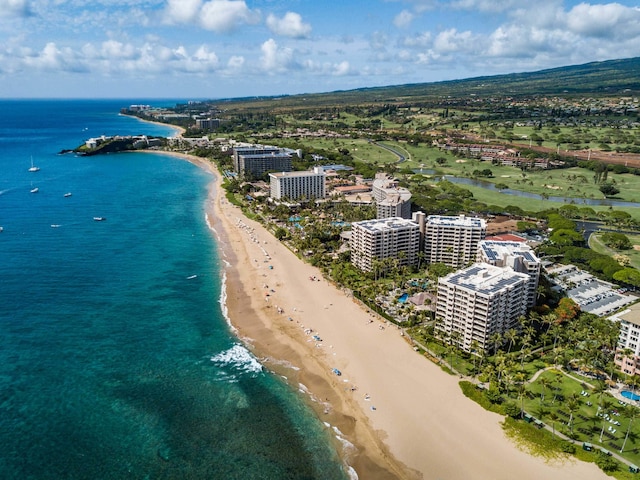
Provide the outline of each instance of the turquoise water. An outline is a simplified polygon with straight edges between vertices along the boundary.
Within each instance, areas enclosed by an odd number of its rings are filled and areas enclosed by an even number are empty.
[[[220,305],[222,266],[204,216],[204,202],[211,176],[189,163],[163,155],[125,154],[85,157],[56,154],[93,136],[120,134],[169,135],[169,129],[117,115],[119,108],[139,101],[77,101],[0,101],[0,304],[0,476],[4,479],[337,479],[345,477],[328,432],[298,394],[261,366],[230,332]],[[41,171],[28,173],[31,156]],[[95,216],[107,217],[105,222],[92,221]]]
[[[403,293],[398,299],[399,302],[402,303],[406,303],[407,299],[408,301],[409,295],[407,293]]]
[[[640,400],[640,395],[634,394],[633,392],[625,390],[623,390],[622,392],[621,390],[621,395],[626,398],[632,400],[636,401]]]

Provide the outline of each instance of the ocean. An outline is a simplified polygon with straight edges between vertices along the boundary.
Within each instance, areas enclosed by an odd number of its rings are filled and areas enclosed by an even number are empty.
[[[323,425],[299,393],[280,378],[264,369],[235,336],[225,319],[222,286],[224,266],[205,218],[205,202],[210,174],[185,161],[168,156],[130,153],[83,157],[57,152],[78,146],[86,139],[103,135],[171,135],[171,128],[119,115],[119,108],[135,103],[174,105],[173,101],[128,100],[0,100],[0,350],[0,475],[1,479],[347,479],[330,430]],[[41,170],[29,172],[31,162]]]

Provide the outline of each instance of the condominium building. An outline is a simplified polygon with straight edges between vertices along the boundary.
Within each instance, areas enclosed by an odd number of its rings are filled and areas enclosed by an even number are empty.
[[[615,363],[625,375],[640,375],[640,304],[635,304],[627,309],[611,316],[608,320],[620,322],[620,329],[615,358]]]
[[[241,174],[240,167],[240,155],[267,155],[279,153],[281,151],[278,147],[261,145],[245,145],[243,146],[238,146],[233,148],[233,159],[234,171]]]
[[[195,128],[203,130],[213,130],[219,128],[220,124],[220,120],[216,118],[198,118],[195,122]]]
[[[241,176],[258,178],[268,172],[274,171],[283,172],[289,172],[292,168],[292,159],[290,154],[281,152],[276,153],[264,154],[243,154],[238,156],[238,172]]]
[[[440,337],[449,341],[466,351],[471,351],[476,349],[488,351],[494,348],[494,334],[503,334],[511,328],[519,330],[519,318],[526,314],[526,305],[522,300],[526,295],[530,278],[527,274],[516,272],[507,268],[502,268],[482,263],[477,263],[441,278],[438,283],[435,319],[436,331]],[[472,344],[476,341],[477,347]]]
[[[406,219],[395,217],[396,218],[378,219],[352,223],[351,238],[351,262],[363,271],[372,271],[378,262],[388,259],[397,259],[397,265],[413,265],[417,260],[420,233],[418,224]]]
[[[305,199],[319,199],[325,197],[325,175],[324,170],[318,168],[311,171],[281,172],[269,174],[270,180],[270,197],[279,200],[284,198],[292,200]]]
[[[407,188],[400,187],[397,180],[387,176],[386,173],[376,174],[372,187],[372,196],[376,199],[377,215],[378,219],[394,217],[399,217],[408,219],[411,218],[411,193]]]
[[[484,219],[461,216],[451,216],[429,215],[426,220],[424,239],[424,251],[428,263],[443,263],[452,267],[461,267],[469,264],[476,259],[479,242],[484,239],[486,232],[486,223]]]
[[[541,262],[528,245],[523,242],[483,240],[479,242],[478,248],[477,261],[504,268],[510,268],[515,271],[529,275],[530,281],[528,285],[527,298],[527,306],[532,308],[535,304],[541,267]]]

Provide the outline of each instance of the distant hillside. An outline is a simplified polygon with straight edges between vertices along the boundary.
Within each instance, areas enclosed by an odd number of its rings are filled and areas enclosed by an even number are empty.
[[[479,77],[450,81],[366,88],[335,92],[274,97],[258,97],[228,100],[226,104],[250,104],[263,107],[276,104],[283,107],[381,102],[414,102],[427,101],[448,96],[455,97],[468,97],[472,94],[479,97],[496,96],[569,95],[631,95],[640,93],[640,57],[628,59],[603,61],[531,72]]]

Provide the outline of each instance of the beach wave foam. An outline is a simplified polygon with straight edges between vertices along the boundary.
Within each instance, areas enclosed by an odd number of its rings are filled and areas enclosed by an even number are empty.
[[[229,327],[233,332],[237,334],[237,330],[231,321],[229,314],[228,308],[226,303],[227,299],[227,277],[226,272],[227,271],[223,270],[221,285],[221,289],[220,293],[219,302],[221,309],[222,314],[226,321]]]
[[[237,344],[232,347],[211,357],[211,361],[219,367],[231,367],[238,373],[245,373],[254,375],[263,372],[263,367],[247,348],[239,344]]]

